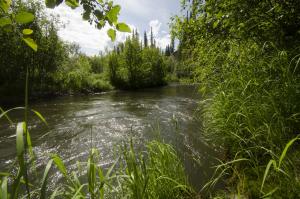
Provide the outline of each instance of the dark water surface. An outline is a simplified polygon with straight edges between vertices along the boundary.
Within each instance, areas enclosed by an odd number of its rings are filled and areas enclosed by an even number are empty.
[[[154,132],[159,128],[161,132],[160,136],[165,142],[173,144],[179,153],[184,162],[190,181],[198,188],[210,177],[212,170],[208,168],[211,167],[215,153],[203,140],[201,134],[200,123],[197,115],[198,103],[200,99],[195,86],[181,85],[173,85],[162,88],[156,89],[148,89],[136,92],[121,91],[89,96],[84,96],[64,97],[46,100],[32,104],[31,108],[38,110],[47,120],[49,127],[47,127],[33,115],[30,116],[30,131],[32,138],[35,152],[38,158],[37,167],[44,167],[48,160],[49,154],[54,153],[59,154],[64,160],[70,169],[76,168],[76,161],[86,161],[91,146],[97,147],[101,155],[101,164],[105,167],[111,164],[114,160],[114,149],[121,145],[122,141],[126,140],[133,136],[136,144],[141,146],[147,140],[155,139],[158,135]],[[15,126],[9,126],[7,122],[2,118],[0,121],[0,171],[6,171],[10,169],[15,160],[16,151],[15,140]],[[17,111],[8,115],[15,121],[21,121],[23,117],[22,111]],[[194,154],[200,157],[200,165],[191,159]],[[59,178],[52,178],[54,182]]]

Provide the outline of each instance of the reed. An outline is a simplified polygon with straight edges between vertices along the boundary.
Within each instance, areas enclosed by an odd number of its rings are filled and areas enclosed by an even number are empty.
[[[300,61],[297,51],[277,49],[272,43],[266,43],[262,46],[252,41],[239,41],[232,39],[223,40],[213,39],[199,40],[194,57],[200,57],[195,61],[198,65],[195,74],[197,80],[200,84],[200,91],[203,95],[203,101],[201,102],[203,122],[203,130],[207,138],[218,147],[223,156],[220,160],[220,165],[216,166],[216,173],[212,180],[204,188],[208,188],[219,180],[223,180],[231,192],[244,194],[251,198],[267,197],[280,198],[300,198],[300,184],[299,179],[300,169],[299,154],[299,145],[294,143],[299,137],[300,101],[300,95],[299,91],[300,79],[298,66]],[[274,170],[270,171],[273,165]]]

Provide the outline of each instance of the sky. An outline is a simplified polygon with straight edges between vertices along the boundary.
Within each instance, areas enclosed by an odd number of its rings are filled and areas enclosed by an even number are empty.
[[[141,36],[143,36],[145,30],[150,35],[150,27],[152,27],[155,38],[159,47],[164,48],[170,43],[169,25],[170,17],[180,12],[180,0],[114,0],[115,4],[119,4],[122,7],[119,18],[119,22],[125,22],[133,29],[137,29]],[[109,28],[108,25],[101,30],[96,29],[94,26],[83,20],[81,14],[83,9],[79,8],[73,10],[63,4],[53,9],[47,9],[47,14],[58,16],[62,25],[60,25],[58,33],[62,40],[79,44],[82,52],[88,55],[97,55],[101,51],[105,51],[105,49],[111,49],[116,43],[125,41],[125,40],[129,33],[117,33],[117,37],[115,42],[111,42],[106,33]]]

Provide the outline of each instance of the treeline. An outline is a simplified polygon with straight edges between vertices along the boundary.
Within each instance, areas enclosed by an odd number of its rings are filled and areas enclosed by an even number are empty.
[[[74,93],[84,93],[99,92],[109,90],[114,87],[120,89],[135,89],[165,85],[167,80],[175,74],[175,58],[171,56],[174,52],[174,43],[171,51],[170,47],[166,47],[166,52],[158,48],[152,31],[148,42],[146,31],[143,42],[139,40],[139,35],[135,30],[132,37],[128,37],[125,42],[117,45],[113,51],[90,57],[81,53],[78,45],[64,42],[57,35],[59,19],[47,16],[44,11],[44,6],[39,2],[30,1],[25,3],[20,2],[14,2],[12,7],[14,14],[21,10],[31,12],[36,18],[29,24],[16,26],[16,28],[22,30],[27,27],[33,30],[32,37],[34,41],[38,44],[38,51],[34,52],[20,39],[15,30],[8,31],[5,24],[1,25],[0,34],[0,67],[1,71],[0,76],[0,84],[1,102],[10,101],[14,97],[17,101],[23,99],[25,84],[26,70],[29,69],[30,97],[38,97],[46,95],[56,95]]]
[[[113,86],[117,88],[126,89],[137,89],[141,88],[150,87],[161,86],[166,84],[166,64],[163,53],[160,49],[156,46],[152,31],[151,31],[150,43],[148,47],[148,41],[146,32],[144,35],[144,45],[140,40],[139,35],[137,31],[133,31],[132,37],[128,37],[124,43],[120,43],[115,47],[114,51],[109,54],[109,72],[110,80]]]
[[[214,0],[194,0],[192,1],[183,1],[184,16],[173,17],[173,33],[180,40],[179,53],[182,64],[190,74],[191,79],[199,83],[203,99],[202,104],[204,134],[217,146],[221,146],[224,164],[219,165],[216,175],[206,187],[212,187],[222,176],[229,191],[246,198],[300,198],[300,176],[299,146],[296,142],[299,138],[300,118],[300,74],[299,70],[300,54],[300,3],[293,0],[280,1],[272,0],[246,1],[242,0],[226,0],[222,1]],[[226,192],[222,194],[228,197],[230,193]]]

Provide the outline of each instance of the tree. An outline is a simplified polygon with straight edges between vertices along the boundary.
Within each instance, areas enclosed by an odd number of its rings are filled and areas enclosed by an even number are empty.
[[[144,33],[144,47],[147,48],[148,46],[148,40],[146,30]]]
[[[154,37],[152,27],[151,26],[150,40],[151,46],[153,49],[154,45]]]
[[[168,45],[167,44],[165,51],[165,56],[170,56],[171,54],[170,50],[170,46]]]
[[[175,41],[174,36],[172,36],[171,41],[171,43],[169,47],[170,54],[173,54],[175,51]]]

